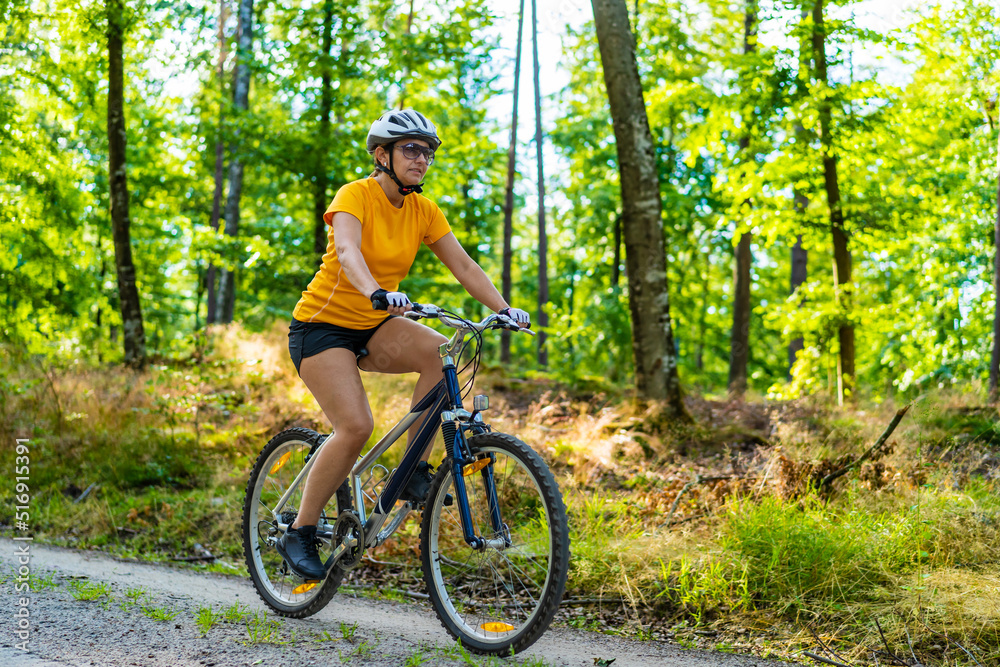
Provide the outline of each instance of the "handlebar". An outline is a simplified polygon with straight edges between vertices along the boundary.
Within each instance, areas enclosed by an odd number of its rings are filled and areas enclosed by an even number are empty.
[[[492,314],[477,323],[447,314],[440,308],[432,304],[411,303],[412,310],[406,312],[405,316],[415,320],[434,318],[453,328],[479,332],[491,329],[503,329],[525,333],[534,336],[535,332],[527,328],[521,328],[512,318],[498,314]]]

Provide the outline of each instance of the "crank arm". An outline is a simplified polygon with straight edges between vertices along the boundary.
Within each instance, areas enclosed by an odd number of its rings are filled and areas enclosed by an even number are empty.
[[[328,572],[332,569],[344,554],[349,550],[357,546],[358,546],[358,539],[352,535],[345,537],[341,544],[336,547],[332,553],[325,566]]]

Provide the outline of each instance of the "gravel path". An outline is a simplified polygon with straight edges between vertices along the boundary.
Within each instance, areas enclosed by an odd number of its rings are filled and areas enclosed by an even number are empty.
[[[355,598],[351,593],[338,594],[324,610],[307,620],[282,619],[266,612],[249,581],[153,564],[118,561],[106,555],[30,544],[30,576],[36,586],[49,582],[42,591],[16,592],[17,549],[25,543],[0,538],[0,587],[4,619],[0,655],[0,665],[7,667],[123,666],[164,667],[294,666],[319,665],[510,665],[523,662],[538,667],[593,667],[598,659],[615,660],[614,667],[762,667],[779,664],[762,658],[681,649],[674,645],[656,641],[640,642],[605,634],[554,628],[514,661],[464,656],[428,606]],[[219,621],[203,634],[194,620],[200,608],[211,607],[217,614],[238,604],[245,617],[235,622]],[[28,654],[15,648],[18,602],[22,596],[30,599]],[[111,594],[92,601],[77,601],[72,593],[79,584],[108,585]],[[170,620],[154,620],[155,609],[177,614]]]

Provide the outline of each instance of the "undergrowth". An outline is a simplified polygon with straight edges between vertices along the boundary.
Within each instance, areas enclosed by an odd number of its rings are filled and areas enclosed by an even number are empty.
[[[826,488],[817,482],[858,455],[878,437],[897,405],[838,407],[818,398],[771,405],[688,399],[698,425],[657,432],[646,424],[647,409],[615,395],[574,390],[543,379],[519,382],[495,372],[481,376],[477,391],[493,394],[489,419],[497,429],[519,435],[546,457],[566,497],[572,536],[572,569],[561,620],[577,627],[614,627],[632,636],[792,657],[815,646],[814,631],[845,657],[860,661],[883,644],[875,621],[896,648],[910,643],[925,664],[974,664],[953,643],[962,643],[983,665],[1000,659],[1000,422],[996,408],[979,406],[973,394],[939,394],[918,400],[881,454]],[[196,566],[243,575],[239,527],[244,484],[256,454],[270,436],[293,424],[328,431],[326,421],[285,358],[282,334],[252,335],[231,328],[209,339],[213,346],[191,362],[160,363],[143,373],[69,366],[41,370],[7,350],[0,351],[6,372],[0,379],[0,448],[11,454],[15,437],[31,439],[31,526],[36,538],[82,548],[99,547],[121,556],[158,560],[184,559],[207,549],[218,559]],[[418,586],[418,529],[411,521],[344,582],[361,590],[407,590]],[[380,437],[408,408],[413,379],[363,374]],[[5,487],[0,522],[11,528],[11,490]],[[270,642],[270,626],[248,629],[249,641]]]

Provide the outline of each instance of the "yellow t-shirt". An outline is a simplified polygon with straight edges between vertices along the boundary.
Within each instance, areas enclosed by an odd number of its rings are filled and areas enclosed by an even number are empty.
[[[323,322],[353,329],[366,329],[376,326],[388,316],[386,312],[373,310],[369,295],[361,293],[349,280],[344,272],[337,255],[331,223],[334,213],[343,211],[351,214],[361,221],[362,231],[361,252],[372,275],[382,289],[395,292],[411,267],[421,243],[432,244],[450,232],[450,227],[439,207],[427,198],[415,193],[404,197],[402,208],[397,209],[389,201],[382,188],[373,177],[346,184],[340,189],[324,215],[325,222],[330,225],[327,250],[320,268],[304,292],[293,312],[294,319],[306,322]]]

